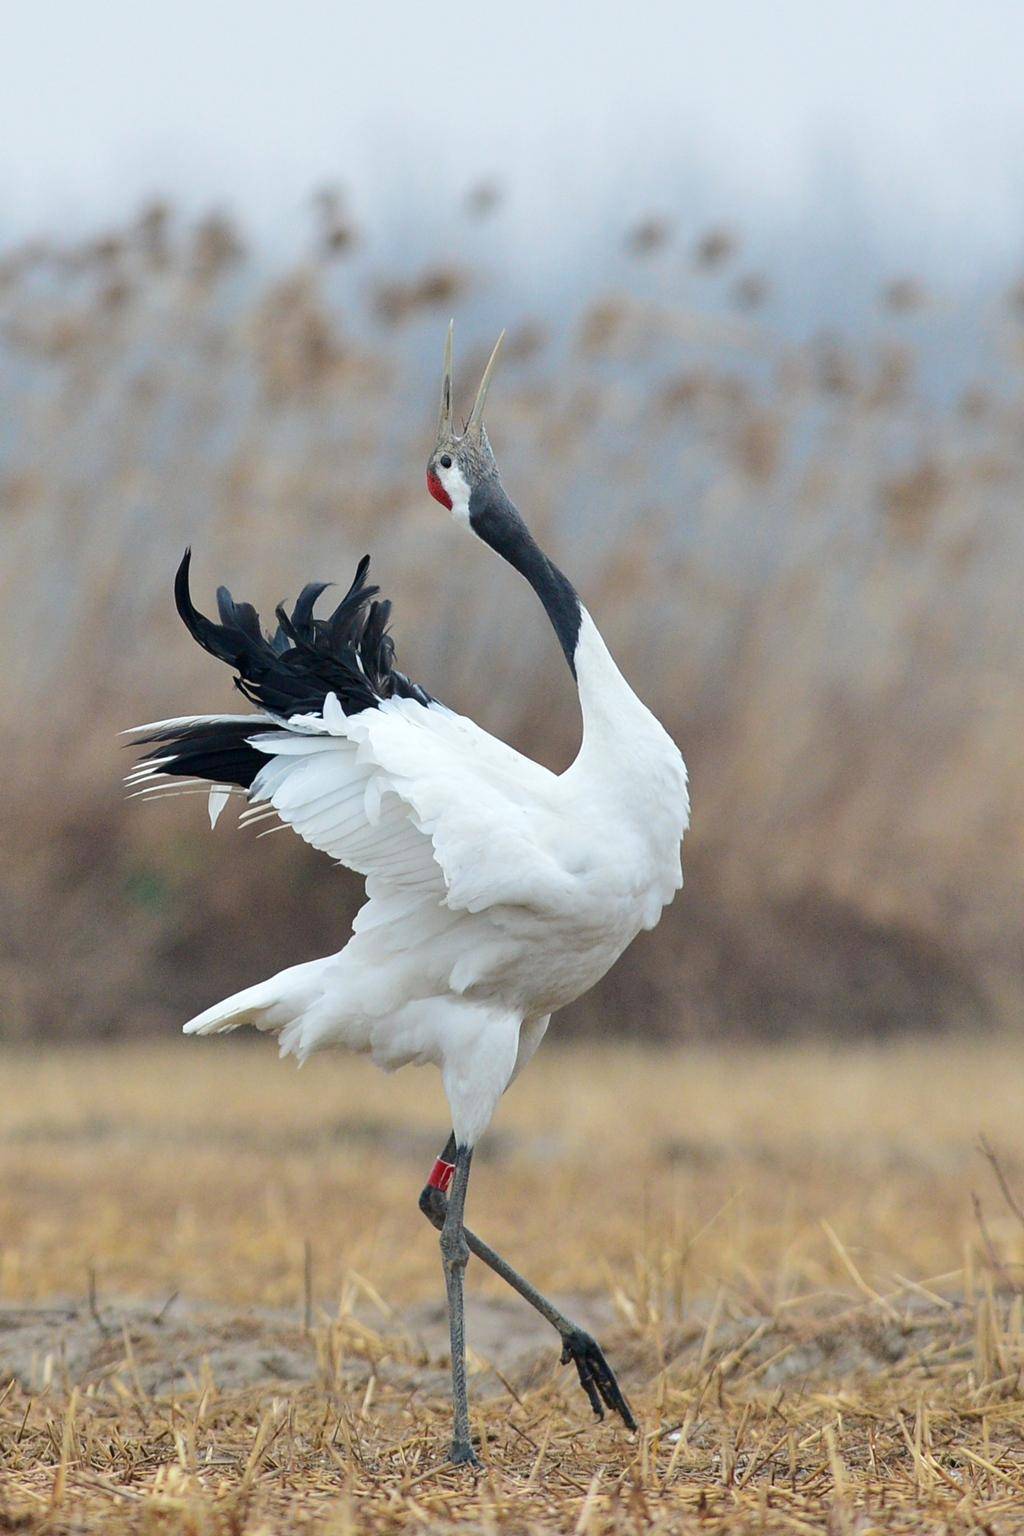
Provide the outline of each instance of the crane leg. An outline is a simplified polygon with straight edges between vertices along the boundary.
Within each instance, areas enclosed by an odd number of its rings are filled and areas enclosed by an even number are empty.
[[[440,1229],[440,1244],[446,1287],[450,1332],[454,1428],[450,1459],[456,1465],[480,1466],[470,1439],[465,1351],[464,1306],[464,1276],[470,1252],[465,1233],[463,1215],[473,1148],[461,1147],[454,1151],[454,1175],[451,1182],[451,1193]]]
[[[574,1362],[580,1383],[597,1417],[602,1420],[606,1408],[619,1414],[630,1430],[637,1428],[631,1409],[597,1341],[569,1319],[504,1259],[463,1224],[461,1203],[458,1214],[459,1227],[466,1249],[505,1281],[557,1330],[562,1343],[562,1363]],[[452,1134],[419,1198],[420,1210],[443,1235],[454,1199],[459,1170],[455,1138]],[[451,1200],[445,1192],[451,1187]]]

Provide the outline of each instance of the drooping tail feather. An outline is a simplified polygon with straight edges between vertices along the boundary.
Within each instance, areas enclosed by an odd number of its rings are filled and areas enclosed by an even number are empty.
[[[184,1034],[206,1035],[229,1032],[246,1024],[264,1032],[279,1033],[300,1022],[307,1011],[322,995],[321,977],[326,960],[318,959],[291,967],[266,980],[245,989],[203,1011],[183,1026]]]

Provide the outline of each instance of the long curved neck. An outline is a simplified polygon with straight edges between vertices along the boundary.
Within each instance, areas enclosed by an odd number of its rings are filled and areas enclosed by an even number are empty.
[[[492,476],[473,488],[469,501],[469,525],[474,532],[527,579],[545,608],[573,675],[577,676],[576,654],[580,636],[582,609],[579,597],[568,579],[542,551],[496,477]]]
[[[633,781],[653,738],[665,739],[664,731],[623,678],[589,613],[583,606],[572,584],[541,550],[495,476],[476,485],[469,498],[469,525],[476,534],[527,578],[545,608],[576,681],[583,720],[583,742],[573,768],[576,778],[589,774],[620,787],[620,780]]]

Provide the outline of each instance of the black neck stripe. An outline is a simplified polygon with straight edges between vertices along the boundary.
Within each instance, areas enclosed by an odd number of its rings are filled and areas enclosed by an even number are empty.
[[[575,678],[574,660],[581,623],[581,607],[579,598],[571,583],[540,549],[518,511],[506,494],[494,475],[474,486],[469,499],[469,522],[474,532],[528,580],[545,608]]]

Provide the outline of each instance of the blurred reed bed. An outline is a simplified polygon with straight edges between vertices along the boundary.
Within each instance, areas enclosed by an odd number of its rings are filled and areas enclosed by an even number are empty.
[[[575,580],[627,674],[680,741],[691,768],[695,813],[683,897],[563,1027],[646,1034],[849,1032],[968,1026],[1015,1013],[1024,997],[1019,928],[1024,850],[1022,532],[1024,306],[1012,292],[980,306],[990,367],[958,393],[930,388],[919,370],[938,308],[912,276],[880,283],[873,324],[857,335],[796,335],[772,305],[787,276],[751,268],[733,231],[706,230],[688,246],[660,216],[624,230],[603,291],[591,272],[574,302],[506,313],[493,241],[458,261],[385,244],[357,227],[337,193],[317,198],[305,259],[282,271],[220,213],[190,227],[159,203],[111,234],[75,246],[47,241],[0,254],[0,508],[5,766],[0,1035],[103,1033],[171,1025],[226,990],[343,942],[359,885],[287,837],[260,842],[223,822],[211,842],[201,797],[144,807],[123,802],[121,728],[183,711],[234,707],[228,675],[192,646],[172,610],[171,577],[185,544],[193,545],[195,593],[208,609],[220,580],[264,611],[314,577],[346,583],[365,550],[395,611],[400,664],[445,701],[556,768],[570,761],[578,734],[571,683],[528,589],[447,521],[423,489],[444,323],[457,315],[459,384],[470,391],[498,326],[510,322],[509,346],[492,412],[492,436],[507,485],[547,549]],[[469,232],[500,215],[500,188],[474,188],[462,213]]]

